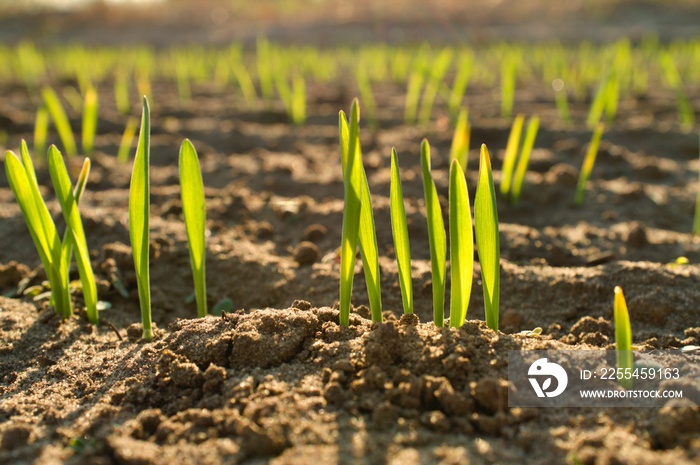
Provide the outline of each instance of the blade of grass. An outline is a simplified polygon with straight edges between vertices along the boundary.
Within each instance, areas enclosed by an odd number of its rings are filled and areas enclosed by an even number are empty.
[[[341,125],[345,114],[341,111],[339,117],[340,122],[341,156],[343,147],[347,147],[347,160],[343,167],[344,177],[344,203],[340,260],[340,326],[349,326],[350,307],[359,232],[361,203],[360,198],[362,179],[360,153],[356,146],[358,138],[359,127],[359,107],[356,99],[354,100],[351,109],[349,129],[345,134]]]
[[[134,117],[129,117],[119,146],[117,158],[118,162],[122,163],[126,163],[128,161],[131,149],[138,125],[138,119]]]
[[[370,193],[367,179],[363,164],[359,136],[359,125],[355,143],[361,180],[360,187],[360,198],[361,206],[358,238],[372,317],[373,321],[382,321],[381,286],[378,258],[378,249],[376,239],[376,233]],[[350,138],[350,133],[344,113],[341,112],[339,120],[341,141],[344,133]],[[349,151],[349,144],[344,152],[341,148],[341,161],[344,169],[346,169]],[[359,115],[359,101],[357,105]]]
[[[49,120],[49,114],[45,105],[40,105],[36,113],[33,139],[34,141],[34,151],[38,154],[43,154],[46,149],[46,144],[48,132]]]
[[[490,158],[486,145],[481,145],[479,176],[474,205],[474,222],[477,247],[482,277],[486,321],[489,328],[497,332],[499,323],[500,258],[500,244],[497,205]]]
[[[130,104],[128,74],[124,69],[120,69],[115,72],[114,79],[114,88],[115,102],[118,112],[123,115],[128,115],[131,109]]]
[[[456,124],[453,136],[450,153],[450,161],[457,159],[465,173],[467,169],[469,145],[470,141],[470,127],[468,119],[468,109],[464,106],[460,111]]]
[[[585,193],[585,188],[593,169],[595,162],[599,146],[604,130],[605,126],[603,123],[599,123],[593,134],[581,169],[576,191],[575,199],[575,203],[578,207],[583,204]]]
[[[435,326],[444,327],[444,302],[446,267],[446,233],[442,213],[436,188],[431,173],[430,147],[427,140],[423,139],[421,146],[421,162],[428,231],[431,262],[431,273],[433,300],[433,312]]]
[[[522,188],[530,157],[538,131],[539,125],[539,117],[533,115],[529,120],[522,148],[518,158],[518,162],[513,181],[512,196],[511,201],[514,206],[518,204]]]
[[[617,368],[625,370],[632,370],[633,366],[632,340],[630,319],[626,301],[621,287],[616,286],[614,290],[614,320],[617,362]],[[619,384],[626,389],[631,389],[633,382],[632,378],[628,379],[624,377],[618,379]]]
[[[34,168],[24,139],[20,147],[21,163],[13,152],[7,151],[5,163],[8,180],[17,200],[45,269],[50,282],[52,295],[52,302],[57,314],[66,319],[72,315],[72,311],[68,286],[67,268],[63,267],[61,261],[61,244],[52,218],[40,193]]]
[[[504,156],[502,171],[502,176],[500,188],[501,194],[505,196],[510,193],[510,187],[512,182],[514,169],[521,137],[522,130],[525,118],[523,114],[518,114],[512,124]]]
[[[97,293],[95,280],[81,218],[71,183],[65,163],[61,154],[53,144],[49,149],[48,166],[54,189],[70,234],[68,241],[73,247],[80,276],[88,320],[93,324],[98,324]]]
[[[206,283],[205,271],[206,261],[205,228],[206,222],[206,213],[204,191],[201,170],[196,150],[189,140],[185,139],[180,147],[179,164],[182,206],[187,233],[190,255],[191,266],[193,274],[198,313],[199,318],[207,315]]]
[[[457,161],[452,161],[450,169],[449,194],[449,211],[451,282],[450,327],[461,327],[465,322],[470,299],[473,276],[473,237],[471,211],[464,172]]]
[[[82,146],[84,154],[88,155],[93,152],[95,135],[97,130],[98,118],[98,98],[97,93],[93,87],[88,87],[84,97],[82,128]]]
[[[150,182],[150,112],[148,100],[144,95],[143,102],[143,109],[139,139],[134,162],[130,186],[129,205],[129,230],[138,288],[141,311],[143,331],[142,337],[147,341],[153,340],[153,333],[151,319],[151,306],[149,256],[150,247],[149,238]]]
[[[68,156],[73,156],[77,154],[77,148],[71,127],[62,104],[54,90],[49,87],[43,87],[42,92],[44,102],[51,117]]]
[[[392,147],[391,160],[391,174],[390,203],[391,223],[398,268],[399,280],[402,296],[404,314],[413,314],[413,297],[409,240],[406,217],[399,171],[398,156],[396,150]]]

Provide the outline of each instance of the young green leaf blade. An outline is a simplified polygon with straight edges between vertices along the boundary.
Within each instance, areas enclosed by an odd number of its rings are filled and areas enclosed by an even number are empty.
[[[361,178],[359,195],[361,205],[358,238],[369,300],[372,320],[378,322],[382,321],[381,285],[376,236],[376,231],[368,182],[362,161],[361,149],[359,135],[359,121],[358,128],[354,136],[355,140],[354,145],[355,155],[359,168]],[[342,110],[339,117],[339,127],[342,147],[344,144],[346,149],[341,148],[341,162],[345,174],[347,172],[348,154],[352,152],[349,145],[345,144],[344,139],[352,140],[350,135],[352,129],[348,129],[348,125]],[[359,102],[357,104],[359,116]]]
[[[93,324],[98,324],[97,297],[97,290],[84,231],[77,203],[73,193],[73,189],[63,157],[56,147],[52,145],[49,149],[48,166],[53,185],[65,220],[71,235],[69,241],[73,247],[81,281],[88,319]]]
[[[206,214],[204,191],[201,169],[195,148],[189,139],[185,139],[181,146],[179,157],[179,171],[180,177],[182,206],[189,246],[191,266],[193,274],[198,313],[199,318],[207,315],[206,283],[206,249],[205,236]]]
[[[350,308],[358,241],[361,205],[360,196],[362,179],[361,172],[361,160],[359,156],[359,152],[356,148],[359,116],[359,109],[356,100],[352,103],[350,125],[347,136],[343,135],[342,124],[344,117],[342,110],[339,117],[340,121],[341,155],[343,145],[347,146],[347,159],[344,165],[344,201],[340,261],[340,326],[349,326]]]
[[[579,177],[575,197],[575,204],[579,206],[583,204],[585,193],[585,188],[593,169],[597,155],[598,150],[605,126],[604,123],[599,123],[593,134],[586,153]]]
[[[57,271],[60,264],[60,244],[53,221],[48,213],[42,198],[40,207],[36,198],[38,191],[33,189],[31,175],[12,151],[6,151],[5,166],[8,181],[22,212],[31,236],[51,284],[52,299],[57,313],[65,319],[71,315],[70,299],[65,307],[66,299],[66,290],[61,285],[61,280]],[[48,215],[51,224],[44,224],[44,214]]]
[[[507,143],[504,156],[502,172],[502,176],[500,188],[501,194],[505,196],[509,194],[513,178],[513,172],[516,160],[525,118],[523,114],[518,114],[513,122]]]
[[[425,138],[421,144],[421,162],[428,231],[431,262],[431,273],[433,300],[433,310],[434,322],[437,327],[444,327],[444,307],[446,264],[446,233],[438,195],[431,173],[430,146]]]
[[[87,90],[84,97],[82,127],[82,146],[84,154],[88,155],[93,152],[95,135],[97,130],[98,118],[98,98],[96,90],[91,85]]]
[[[149,262],[149,222],[150,200],[150,111],[148,101],[144,96],[142,118],[139,139],[134,162],[130,186],[129,205],[129,230],[138,288],[141,311],[143,331],[142,337],[149,342],[153,337],[151,318],[150,275]]]
[[[474,221],[475,233],[482,278],[486,320],[488,327],[496,331],[498,330],[499,320],[500,263],[500,244],[497,205],[489,153],[485,144],[481,146],[479,175],[474,205]]]
[[[55,91],[49,87],[42,88],[42,95],[46,106],[51,117],[68,156],[73,156],[77,154],[77,148],[70,123],[63,107]]]
[[[466,171],[467,167],[467,162],[470,138],[470,128],[468,120],[468,111],[465,106],[460,112],[457,120],[453,136],[450,153],[450,160],[456,159],[460,164],[463,170]]]
[[[523,144],[520,155],[518,158],[517,168],[513,180],[513,185],[511,195],[511,200],[513,205],[517,205],[519,201],[525,176],[529,162],[530,156],[532,151],[539,127],[539,117],[533,115],[529,120]]]
[[[69,282],[68,271],[68,263],[63,261],[62,246],[54,222],[42,197],[39,188],[36,174],[26,141],[22,140],[20,151],[22,165],[26,174],[30,192],[39,220],[39,234],[43,234],[45,242],[50,250],[51,264],[46,270],[52,289],[52,302],[56,311],[64,319],[72,316],[72,308],[68,286]]]
[[[34,149],[35,153],[39,154],[43,154],[45,151],[48,132],[49,120],[49,114],[45,105],[41,105],[37,110],[35,120],[34,135],[33,133]]]
[[[402,294],[402,299],[404,314],[413,314],[413,295],[412,284],[410,251],[408,231],[399,169],[398,156],[396,150],[392,147],[391,158],[391,176],[390,199],[391,221],[394,245],[397,261],[400,287]]]
[[[138,125],[138,120],[134,117],[130,117],[127,122],[119,147],[117,156],[117,160],[121,163],[125,163],[128,161],[131,149]]]
[[[617,369],[633,369],[633,360],[631,327],[628,309],[622,288],[617,285],[614,290],[614,320],[617,361]],[[618,383],[626,389],[630,389],[633,383],[631,378],[627,379],[621,378]]]
[[[457,161],[452,161],[450,169],[449,194],[449,213],[451,280],[450,327],[461,327],[465,322],[470,299],[473,276],[473,238],[471,212],[465,176],[461,167]]]

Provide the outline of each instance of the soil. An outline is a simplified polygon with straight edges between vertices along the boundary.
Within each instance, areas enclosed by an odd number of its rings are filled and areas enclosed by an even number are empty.
[[[563,125],[551,100],[536,87],[519,88],[515,111],[541,115],[541,125],[520,206],[499,202],[501,242],[501,327],[498,333],[485,327],[478,262],[467,322],[460,330],[433,326],[429,254],[418,152],[421,138],[431,140],[436,184],[446,206],[450,129],[441,106],[428,130],[403,125],[403,88],[389,85],[376,89],[380,129],[362,128],[362,143],[377,225],[385,320],[371,324],[360,261],[356,268],[351,325],[344,329],[337,324],[340,231],[343,203],[336,112],[350,108],[350,84],[309,87],[308,123],[298,129],[289,124],[281,106],[248,110],[239,96],[205,84],[194,86],[192,104],[180,104],[173,84],[155,82],[152,110],[151,279],[156,339],[149,344],[140,340],[140,313],[128,231],[128,190],[131,168],[114,159],[125,121],[111,105],[111,85],[100,88],[102,107],[91,178],[81,208],[101,298],[112,305],[100,313],[104,323],[95,329],[81,315],[62,322],[42,299],[16,295],[18,288],[40,284],[45,275],[5,176],[0,179],[0,292],[0,321],[0,463],[15,464],[212,464],[403,463],[680,464],[700,463],[700,407],[692,399],[672,400],[664,408],[509,409],[508,351],[524,349],[613,350],[612,315],[613,286],[623,286],[628,300],[635,345],[641,349],[674,349],[700,343],[700,238],[690,235],[699,167],[697,136],[679,129],[672,92],[658,88],[646,98],[621,102],[618,121],[606,132],[582,208],[572,205],[577,175],[590,134],[581,124]],[[178,182],[177,152],[184,137],[190,138],[199,151],[206,188],[208,240],[207,270],[209,307],[228,297],[233,310],[197,320]],[[411,246],[416,316],[403,316],[389,220],[390,147],[395,146],[400,158]],[[489,90],[468,89],[473,145],[485,143],[491,148],[497,183],[509,128]],[[9,135],[8,148],[16,148],[21,138],[31,139],[35,106],[21,86],[1,84],[0,121]],[[627,7],[654,23],[653,3],[598,2],[611,8]],[[683,22],[699,11],[692,2],[679,2],[668,14]],[[472,199],[476,182],[478,152],[473,147],[466,177]],[[55,217],[59,216],[45,168],[37,171]],[[583,122],[589,105],[572,104],[573,121]],[[700,108],[700,88],[688,92],[695,108]],[[42,25],[46,18],[31,13],[20,18]],[[86,18],[77,13],[63,15],[78,24]],[[689,258],[688,265],[671,265],[679,255]],[[443,23],[433,18],[430,31],[440,31]],[[539,337],[521,332],[543,327]]]

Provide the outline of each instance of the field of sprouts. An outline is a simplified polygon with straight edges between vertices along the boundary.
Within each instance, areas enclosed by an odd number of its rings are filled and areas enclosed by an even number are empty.
[[[427,40],[443,23],[425,24],[424,42],[348,42],[319,39],[300,45],[259,35],[225,45],[42,43],[9,40],[0,47],[0,160],[0,371],[0,464],[77,464],[464,464],[529,463],[552,464],[691,464],[700,461],[700,383],[697,376],[681,385],[687,398],[670,400],[663,408],[509,408],[508,352],[516,350],[613,350],[624,347],[619,288],[625,291],[633,350],[673,350],[693,358],[700,348],[700,38],[644,35],[601,42],[497,40],[454,43]]]

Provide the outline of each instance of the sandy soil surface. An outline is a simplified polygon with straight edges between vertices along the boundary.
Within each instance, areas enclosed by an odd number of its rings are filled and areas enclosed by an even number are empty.
[[[181,106],[171,83],[155,83],[152,122],[152,286],[157,338],[152,344],[140,341],[140,313],[128,231],[128,189],[131,167],[114,160],[125,119],[107,104],[103,105],[90,184],[81,204],[101,298],[113,304],[100,315],[106,323],[95,329],[79,316],[62,323],[44,302],[25,297],[0,299],[0,463],[78,464],[391,463],[691,464],[700,462],[700,407],[688,398],[659,409],[536,409],[508,408],[507,351],[522,349],[613,349],[612,287],[622,285],[628,298],[635,342],[640,349],[672,349],[700,343],[700,239],[690,234],[699,165],[697,136],[678,129],[673,95],[659,90],[646,98],[622,102],[617,123],[606,133],[583,207],[572,206],[576,179],[590,133],[578,125],[562,125],[552,102],[532,88],[519,89],[515,110],[540,115],[542,123],[519,207],[499,204],[502,255],[501,332],[490,331],[483,322],[483,299],[477,263],[467,325],[458,330],[432,326],[430,266],[419,159],[420,139],[429,137],[438,192],[446,198],[450,132],[441,107],[428,131],[403,125],[403,88],[388,86],[377,90],[380,130],[363,129],[362,140],[378,231],[385,323],[370,323],[363,275],[357,262],[351,327],[339,328],[337,308],[342,190],[336,112],[348,109],[353,96],[347,82],[309,88],[308,124],[292,127],[280,107],[246,110],[240,97],[205,85],[194,86],[193,104]],[[188,298],[192,288],[177,173],[178,145],[188,136],[200,152],[207,198],[209,304],[230,298],[236,311],[199,320]],[[0,177],[0,292],[10,295],[20,286],[44,280],[37,254],[4,175]],[[416,317],[400,317],[401,301],[389,221],[390,147],[399,151],[412,251]],[[472,145],[486,143],[492,151],[497,183],[509,128],[490,93],[469,88]],[[12,147],[31,137],[35,107],[22,87],[3,85],[0,118]],[[691,2],[677,2],[674,19],[690,27],[698,8]],[[653,3],[634,3],[647,21],[664,22]],[[467,177],[472,199],[476,184],[477,152],[472,149]],[[22,16],[40,29],[53,22],[41,15]],[[631,2],[602,2],[603,11],[618,11]],[[583,121],[588,106],[572,105],[574,121]],[[39,181],[51,199],[48,172],[39,168]],[[538,338],[518,333],[538,326],[544,330]],[[679,255],[689,258],[688,266],[669,266]],[[443,23],[432,21],[430,33],[444,34]],[[694,89],[690,99],[700,109],[700,89]],[[112,102],[110,86],[103,87],[104,102]],[[39,38],[64,35],[43,30]],[[589,36],[570,30],[576,40]],[[85,19],[67,15],[74,25]],[[687,389],[699,396],[697,383]]]

